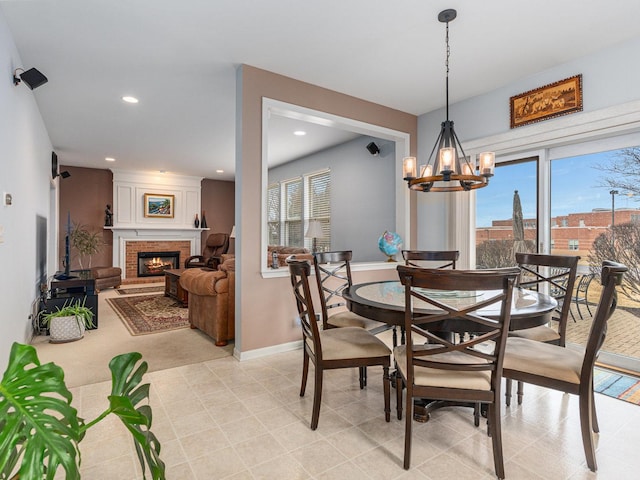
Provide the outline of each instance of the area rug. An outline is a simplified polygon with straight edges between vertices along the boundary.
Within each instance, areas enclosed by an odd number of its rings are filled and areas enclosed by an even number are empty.
[[[594,390],[599,393],[615,398],[623,400],[640,406],[640,378],[635,377],[607,370],[596,368],[594,371]]]
[[[121,295],[149,293],[155,293],[164,291],[164,286],[160,285],[155,286],[142,287],[120,288],[114,290]]]
[[[180,307],[174,299],[160,295],[143,295],[139,296],[128,296],[120,298],[106,298],[107,302],[111,305],[132,335],[142,335],[168,331],[188,327],[188,309]]]

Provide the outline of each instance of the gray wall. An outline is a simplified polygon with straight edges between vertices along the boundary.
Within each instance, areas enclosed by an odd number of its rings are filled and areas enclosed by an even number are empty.
[[[332,184],[331,219],[332,231],[331,246],[332,250],[352,250],[354,262],[379,261],[386,258],[378,249],[378,239],[385,230],[393,231],[395,227],[395,143],[366,136],[362,136],[352,141],[343,144],[274,168],[269,170],[269,183],[291,178],[330,167]],[[380,155],[372,156],[365,148],[370,141],[375,141],[381,150]]]

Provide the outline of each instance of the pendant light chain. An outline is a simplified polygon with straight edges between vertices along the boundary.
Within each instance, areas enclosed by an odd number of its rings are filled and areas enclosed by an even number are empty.
[[[446,25],[446,35],[445,39],[446,47],[446,60],[445,64],[446,68],[446,119],[449,120],[449,59],[450,55],[449,34],[449,23],[447,20]]]

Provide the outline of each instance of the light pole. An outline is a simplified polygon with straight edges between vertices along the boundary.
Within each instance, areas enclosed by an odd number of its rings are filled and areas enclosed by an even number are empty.
[[[615,215],[615,195],[619,194],[619,190],[611,190],[609,193],[611,194],[612,204],[612,220],[611,225],[612,243],[612,247],[613,249],[614,241],[614,237]]]

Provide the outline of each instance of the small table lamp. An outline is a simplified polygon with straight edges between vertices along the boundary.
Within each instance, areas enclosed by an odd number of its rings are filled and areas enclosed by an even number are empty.
[[[317,252],[317,247],[316,243],[318,238],[324,238],[321,222],[318,220],[309,220],[308,227],[304,237],[308,238],[312,238],[312,247],[313,253]]]

